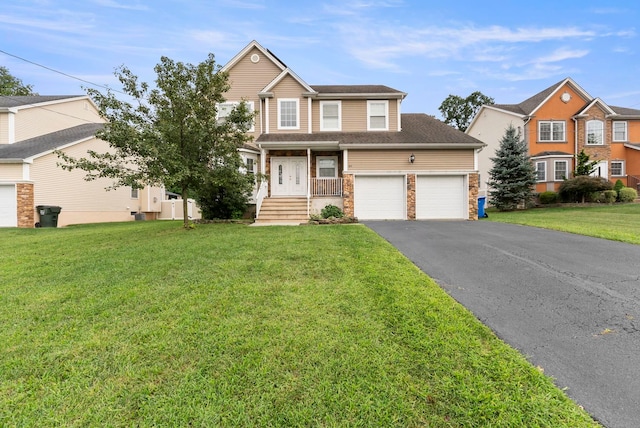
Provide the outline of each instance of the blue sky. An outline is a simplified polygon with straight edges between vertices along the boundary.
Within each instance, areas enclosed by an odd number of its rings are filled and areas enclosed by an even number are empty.
[[[112,72],[123,63],[143,80],[152,83],[154,79],[153,67],[163,55],[182,62],[199,63],[212,51],[222,66],[253,39],[269,49],[309,84],[383,84],[409,93],[403,104],[403,112],[424,112],[441,117],[437,107],[450,93],[465,97],[476,89],[495,99],[497,103],[517,103],[567,77],[571,77],[591,95],[612,105],[640,108],[640,44],[636,23],[640,21],[640,6],[634,1],[501,1],[347,0],[283,1],[259,0],[181,1],[159,0],[22,0],[4,2],[0,12],[0,50],[87,81],[119,88]],[[83,83],[0,52],[0,63],[42,95],[83,94]]]

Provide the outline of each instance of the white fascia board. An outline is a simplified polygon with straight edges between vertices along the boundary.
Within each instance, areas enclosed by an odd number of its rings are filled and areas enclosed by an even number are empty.
[[[63,150],[72,146],[94,139],[98,139],[94,136],[91,136],[69,143],[60,146],[54,149],[47,150],[27,158],[25,158],[25,162],[30,162],[30,164],[34,160],[52,153],[57,150]]]
[[[294,78],[304,89],[308,93],[312,93],[312,94],[316,92],[294,72],[290,69],[286,68],[268,84],[265,88],[260,91],[261,94],[266,94],[271,93],[273,88],[288,75]]]
[[[382,143],[384,144],[368,143],[361,144],[355,143],[343,143],[339,145],[341,149],[395,149],[397,150],[410,149],[476,149],[485,147],[487,145],[483,143],[401,143],[403,144],[395,143]]]
[[[557,94],[559,90],[567,84],[569,84],[581,97],[587,101],[593,100],[593,97],[591,96],[581,87],[572,79],[568,77],[556,87],[557,88],[539,104],[529,115],[532,116],[549,100],[556,94]]]
[[[261,148],[268,149],[292,149],[298,150],[310,148],[311,149],[339,149],[339,141],[288,141],[286,142],[262,142],[259,144]]]
[[[530,159],[533,160],[549,159],[554,158],[565,158],[570,159],[574,158],[574,155],[562,155],[556,154],[558,155],[553,155],[535,156],[531,156]]]

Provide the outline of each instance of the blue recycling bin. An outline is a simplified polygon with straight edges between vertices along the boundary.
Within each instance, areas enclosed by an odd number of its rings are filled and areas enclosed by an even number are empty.
[[[480,196],[478,199],[478,218],[485,218],[489,216],[485,213],[485,208],[486,196]]]

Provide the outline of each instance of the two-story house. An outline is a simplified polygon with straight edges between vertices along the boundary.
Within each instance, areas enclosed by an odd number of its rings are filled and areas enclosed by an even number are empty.
[[[348,215],[364,219],[477,219],[478,153],[484,144],[428,115],[402,113],[402,102],[407,93],[381,85],[309,85],[271,52],[253,40],[221,69],[228,74],[231,88],[225,96],[227,102],[219,107],[219,115],[224,116],[237,102],[246,101],[255,112],[255,121],[252,128],[253,144],[242,149],[248,170],[260,172],[268,177],[256,194],[257,222],[304,221],[328,204],[337,205]]]
[[[66,171],[58,166],[60,160],[53,150],[59,149],[75,157],[87,156],[87,150],[103,152],[108,149],[107,143],[95,138],[95,133],[104,123],[94,103],[86,96],[1,96],[0,101],[0,227],[33,227],[40,219],[36,207],[40,205],[61,206],[62,210],[58,217],[58,227],[70,224],[134,220],[135,213],[146,214],[148,218],[153,218],[161,212],[163,190],[154,186],[141,189],[121,188],[109,191],[104,190],[112,184],[110,180],[102,179],[91,181],[84,180],[85,172],[80,170]]]
[[[482,106],[465,133],[487,143],[487,148],[479,155],[479,168],[481,180],[480,189],[481,194],[487,191],[488,172],[493,166],[490,158],[494,156],[507,127],[511,125],[520,131],[522,137],[529,147],[529,153],[537,171],[536,192],[556,190],[564,179],[572,177],[572,172],[575,168],[576,155],[583,150],[598,165],[592,175],[602,176],[614,182],[619,179],[627,186],[637,188],[640,181],[640,110],[608,105],[601,99],[592,97],[571,78],[566,78],[518,104],[499,104]]]

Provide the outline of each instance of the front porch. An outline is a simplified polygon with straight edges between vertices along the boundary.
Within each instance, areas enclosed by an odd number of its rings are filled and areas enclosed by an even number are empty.
[[[341,151],[317,150],[308,149],[304,150],[278,150],[264,151],[262,158],[263,170],[268,178],[261,186],[256,199],[256,223],[303,222],[308,221],[310,215],[318,213],[328,204],[335,205],[343,209],[343,180],[342,176],[343,162],[343,155]]]

